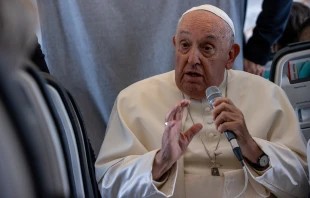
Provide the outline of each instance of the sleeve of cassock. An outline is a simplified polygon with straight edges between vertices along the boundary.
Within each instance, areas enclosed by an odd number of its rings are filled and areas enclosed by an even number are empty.
[[[95,165],[96,169],[96,176],[100,191],[103,198],[107,197],[156,197],[160,198],[169,197],[173,195],[177,174],[177,163],[171,168],[167,178],[164,183],[157,183],[153,181],[152,174],[152,167],[155,156],[158,150],[147,150],[143,143],[136,137],[135,132],[130,129],[124,120],[124,113],[122,113],[116,100],[112,111],[107,129],[105,139],[103,143]]]
[[[305,150],[306,152],[306,144],[302,134],[301,133],[297,119],[294,111],[284,92],[279,88],[275,94],[274,101],[270,101],[277,109],[272,117],[270,129],[266,140],[253,137],[258,145],[270,158],[270,167],[265,171],[259,173],[253,169],[250,165],[246,164],[248,170],[250,175],[250,181],[254,187],[258,185],[254,182],[261,184],[267,188],[267,194],[272,193],[276,196],[281,198],[292,197],[307,197],[310,189],[307,177],[308,171],[307,160]]]

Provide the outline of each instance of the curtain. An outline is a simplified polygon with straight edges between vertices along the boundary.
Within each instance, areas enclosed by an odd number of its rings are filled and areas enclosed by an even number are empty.
[[[236,31],[235,41],[242,46],[245,5],[244,1],[237,0],[233,1],[220,0],[113,0],[37,0],[42,38],[42,46],[50,72],[57,79],[67,88],[76,100],[81,110],[86,126],[89,138],[97,155],[103,140],[111,109],[118,93],[131,84],[143,79],[172,70],[174,66],[174,50],[172,42],[172,37],[175,32],[178,20],[183,12],[194,6],[208,3],[223,9],[233,20]],[[235,69],[242,69],[242,55],[239,55],[234,65]]]

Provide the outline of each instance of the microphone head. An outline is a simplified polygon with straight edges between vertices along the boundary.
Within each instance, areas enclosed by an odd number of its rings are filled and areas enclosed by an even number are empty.
[[[215,86],[209,86],[211,87],[207,88],[206,92],[206,96],[209,103],[213,108],[213,105],[212,105],[215,99],[221,97],[222,97],[222,96],[221,92],[219,88]]]

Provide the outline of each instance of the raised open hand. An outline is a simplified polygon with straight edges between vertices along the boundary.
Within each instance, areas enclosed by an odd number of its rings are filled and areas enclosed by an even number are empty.
[[[194,125],[186,131],[187,132],[182,133],[182,120],[183,110],[190,104],[190,100],[183,100],[176,105],[166,116],[165,129],[162,140],[162,146],[159,152],[156,154],[153,166],[152,174],[154,180],[158,180],[163,174],[169,170],[174,163],[183,155],[190,142],[195,135],[201,130],[202,126],[200,123]]]

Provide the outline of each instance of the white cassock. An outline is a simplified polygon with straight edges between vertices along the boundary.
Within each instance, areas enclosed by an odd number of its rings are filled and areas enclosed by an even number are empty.
[[[118,96],[113,108],[108,125],[106,135],[95,165],[98,184],[103,197],[124,197],[128,198],[155,197],[197,198],[204,197],[216,198],[221,197],[234,197],[242,191],[244,184],[244,174],[240,164],[234,155],[230,145],[225,136],[218,133],[215,128],[209,106],[206,100],[192,100],[189,109],[195,123],[203,123],[203,128],[199,133],[210,153],[212,158],[219,138],[220,142],[216,152],[220,176],[212,176],[210,171],[211,163],[198,135],[194,137],[185,153],[170,170],[168,176],[164,182],[158,183],[152,180],[152,166],[155,154],[161,146],[165,117],[172,107],[183,98],[182,94],[175,83],[175,73],[173,71],[149,78],[136,83],[123,90]],[[265,172],[258,172],[246,163],[249,178],[247,190],[241,197],[306,197],[309,192],[309,185],[307,177],[306,143],[300,131],[298,122],[294,112],[284,92],[276,85],[258,76],[239,71],[228,70],[223,83],[219,86],[225,96],[226,77],[227,79],[227,96],[243,113],[248,130],[258,145],[270,158],[270,166]],[[186,108],[183,113],[183,126],[185,131],[192,125],[192,121]]]

